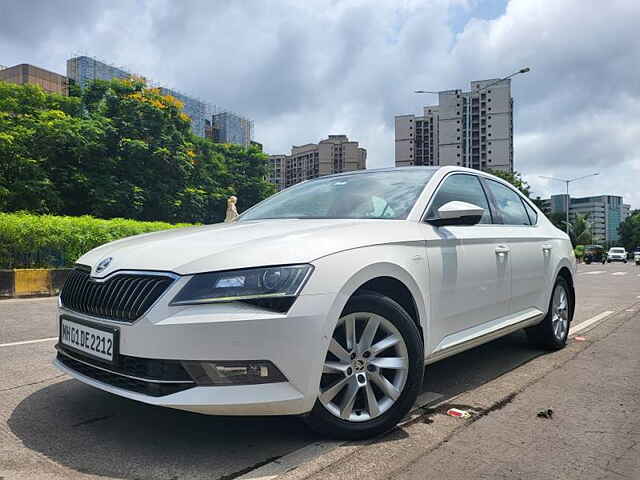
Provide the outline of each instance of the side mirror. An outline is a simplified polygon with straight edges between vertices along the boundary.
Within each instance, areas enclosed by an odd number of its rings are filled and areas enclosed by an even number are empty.
[[[427,219],[426,222],[436,226],[457,225],[474,225],[479,223],[485,211],[485,209],[476,205],[460,201],[451,201],[441,206],[438,210],[438,218]]]

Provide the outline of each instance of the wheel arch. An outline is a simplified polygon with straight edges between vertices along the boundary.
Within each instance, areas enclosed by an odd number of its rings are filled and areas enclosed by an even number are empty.
[[[403,282],[394,277],[388,276],[381,276],[371,279],[363,284],[353,293],[352,297],[361,293],[368,292],[374,292],[385,296],[393,300],[401,306],[413,320],[420,333],[422,339],[424,342],[424,334],[419,315],[418,307],[410,290]]]
[[[571,314],[572,319],[575,311],[576,296],[575,291],[574,279],[569,268],[566,266],[561,266],[557,273],[556,278],[561,277],[565,279],[568,284],[570,288],[571,304],[570,302]]]
[[[348,302],[353,296],[363,291],[373,291],[387,296],[395,301],[403,307],[414,321],[424,341],[428,331],[428,324],[426,304],[422,291],[411,273],[398,264],[387,262],[381,262],[374,264],[368,265],[355,273],[344,284],[332,308],[332,316],[337,321]],[[332,332],[335,324],[330,327]]]

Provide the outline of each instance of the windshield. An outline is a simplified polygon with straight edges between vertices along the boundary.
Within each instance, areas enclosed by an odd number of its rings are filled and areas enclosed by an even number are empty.
[[[266,219],[299,218],[306,219],[405,219],[428,181],[437,169],[413,168],[404,170],[393,170],[335,176],[317,179],[294,186],[260,203],[239,217],[239,221]]]
[[[624,248],[611,248],[610,251],[612,253],[623,253],[625,252]]]

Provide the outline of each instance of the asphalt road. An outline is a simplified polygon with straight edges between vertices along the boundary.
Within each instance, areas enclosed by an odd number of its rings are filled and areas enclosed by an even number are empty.
[[[209,417],[139,404],[86,386],[59,373],[51,364],[55,335],[55,299],[0,300],[0,478],[89,478],[96,476],[111,478],[153,478],[166,479],[189,478],[226,479],[236,478],[271,461],[313,444],[321,446],[327,444],[309,432],[297,418],[263,418]],[[470,395],[482,386],[510,371],[515,371],[543,353],[529,347],[520,332],[432,365],[427,370],[422,403],[440,402],[461,394]],[[640,300],[640,268],[630,264],[580,265],[576,283],[578,301],[574,326],[605,312],[620,312]]]

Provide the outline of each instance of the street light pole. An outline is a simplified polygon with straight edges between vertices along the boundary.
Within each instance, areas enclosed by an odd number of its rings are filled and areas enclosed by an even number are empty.
[[[576,181],[593,176],[599,175],[599,173],[594,173],[571,179],[566,179],[554,177],[546,176],[538,176],[541,178],[564,182],[566,187],[566,216],[565,214],[566,220],[565,222],[566,226],[566,232],[569,236],[569,211],[570,205],[569,188],[569,184]]]
[[[503,81],[511,78],[519,74],[526,73],[530,71],[530,67],[524,67],[513,73],[509,75],[499,79],[473,92],[479,92],[484,90]],[[423,94],[439,94],[439,91],[415,90],[414,93]]]

